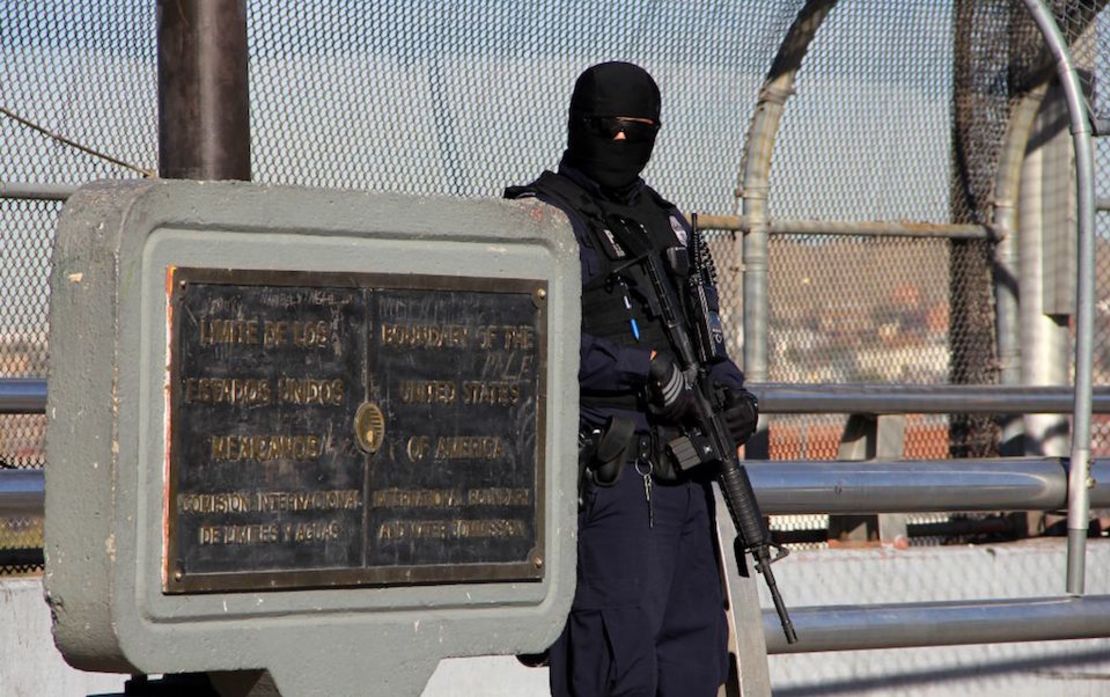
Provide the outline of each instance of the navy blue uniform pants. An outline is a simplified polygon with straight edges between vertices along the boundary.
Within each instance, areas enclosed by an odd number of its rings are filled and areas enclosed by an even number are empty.
[[[651,494],[655,525],[650,525],[643,480],[631,463],[612,487],[587,486],[579,519],[577,591],[563,634],[550,650],[550,686],[554,697],[714,697],[727,674],[727,625],[716,558],[712,495],[707,483],[688,481],[672,484],[654,483]]]

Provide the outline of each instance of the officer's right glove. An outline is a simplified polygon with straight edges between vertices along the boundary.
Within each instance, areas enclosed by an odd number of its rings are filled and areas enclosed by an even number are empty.
[[[721,414],[728,426],[730,434],[738,446],[743,445],[749,439],[756,429],[759,411],[757,398],[750,392],[742,388],[726,387],[721,388],[724,394],[724,407]]]
[[[647,384],[648,406],[663,424],[680,425],[695,408],[695,399],[692,388],[687,382],[684,375],[670,355],[665,353],[658,353],[651,359]]]

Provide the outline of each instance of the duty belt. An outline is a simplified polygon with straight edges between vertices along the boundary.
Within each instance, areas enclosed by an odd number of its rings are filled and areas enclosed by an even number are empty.
[[[675,481],[677,471],[669,456],[659,445],[667,440],[659,434],[636,432],[632,420],[622,417],[611,417],[603,428],[598,428],[579,435],[580,474],[582,478],[600,486],[610,486],[618,480],[625,465],[636,464],[638,473],[642,476],[647,472],[660,481]]]

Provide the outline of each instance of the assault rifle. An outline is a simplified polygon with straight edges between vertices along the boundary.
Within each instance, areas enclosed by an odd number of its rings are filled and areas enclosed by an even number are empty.
[[[739,462],[736,445],[720,411],[725,408],[724,397],[709,384],[705,363],[714,355],[719,355],[719,345],[723,343],[719,321],[711,317],[705,292],[706,274],[712,275],[711,261],[697,234],[695,215],[690,245],[695,255],[689,288],[687,308],[690,320],[696,330],[698,344],[695,348],[674,305],[671,289],[663,277],[658,256],[649,253],[646,258],[646,268],[660,306],[660,313],[666,333],[678,355],[679,365],[693,390],[697,425],[686,429],[684,434],[666,445],[683,471],[704,464],[717,463],[719,470],[718,482],[732,520],[738,532],[737,547],[752,555],[757,571],[764,576],[788,644],[797,643],[797,636],[771,570],[771,564],[788,555],[788,550],[772,542],[745,468]],[[772,546],[777,550],[775,556],[770,555]]]

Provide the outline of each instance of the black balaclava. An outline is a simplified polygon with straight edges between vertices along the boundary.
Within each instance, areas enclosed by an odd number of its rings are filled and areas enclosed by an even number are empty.
[[[659,89],[650,74],[635,64],[621,62],[608,62],[589,67],[577,78],[571,100],[568,129],[567,161],[606,189],[613,191],[624,189],[633,184],[650,159],[654,143],[654,136],[645,141],[616,140],[594,133],[581,118],[587,116],[614,117],[618,116],[648,118],[659,124],[661,102]]]

